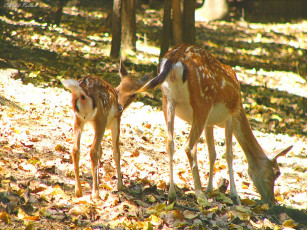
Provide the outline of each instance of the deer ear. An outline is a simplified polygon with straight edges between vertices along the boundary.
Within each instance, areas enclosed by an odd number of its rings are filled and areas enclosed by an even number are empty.
[[[120,61],[120,68],[119,73],[121,78],[123,78],[128,75],[128,72],[125,67],[121,59]]]
[[[140,85],[143,86],[144,85],[149,81],[153,74],[153,72],[150,73],[146,75],[142,78],[139,80]]]
[[[290,146],[286,148],[281,150],[277,150],[273,152],[270,153],[268,157],[271,160],[277,160],[278,157],[283,156],[284,156],[292,149],[293,145]]]

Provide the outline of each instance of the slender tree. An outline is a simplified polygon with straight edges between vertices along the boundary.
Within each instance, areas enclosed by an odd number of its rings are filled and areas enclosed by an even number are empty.
[[[193,44],[195,43],[195,10],[196,0],[184,0],[183,19],[183,42]]]
[[[110,56],[113,58],[118,58],[120,57],[121,39],[121,0],[113,0],[113,4],[112,21],[112,39]]]
[[[5,13],[5,2],[6,4],[5,0],[0,0],[0,15],[4,15]]]
[[[160,58],[168,51],[169,47],[171,31],[171,8],[172,4],[171,0],[165,0],[164,5],[163,25],[163,27],[161,35],[160,55]]]
[[[68,2],[68,0],[60,0],[62,1],[58,1],[54,11],[54,23],[59,26],[60,25],[63,13],[63,9],[64,7]]]
[[[173,38],[175,45],[176,45],[182,42],[182,17],[181,13],[180,0],[172,0],[173,18],[172,22],[173,22],[172,26],[173,32]]]
[[[131,50],[135,51],[136,49],[136,25],[135,4],[135,0],[122,0],[122,13],[121,17],[122,25],[122,49],[127,50]]]

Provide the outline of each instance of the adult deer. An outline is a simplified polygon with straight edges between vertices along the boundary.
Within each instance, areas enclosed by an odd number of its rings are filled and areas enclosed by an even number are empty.
[[[115,89],[107,82],[97,77],[86,77],[78,81],[73,79],[63,80],[62,83],[64,86],[72,91],[72,106],[74,113],[74,141],[72,155],[71,153],[74,166],[76,184],[75,185],[75,193],[77,197],[82,196],[82,190],[79,175],[80,143],[82,131],[85,123],[88,122],[92,123],[95,133],[94,139],[91,147],[90,154],[93,180],[92,195],[93,198],[99,198],[99,174],[98,176],[99,163],[102,153],[101,142],[106,128],[111,129],[112,135],[113,153],[117,168],[118,186],[118,190],[122,190],[123,186],[120,165],[120,152],[119,145],[120,125],[121,115],[124,109],[127,108],[136,97],[136,91],[139,89],[149,80],[150,74],[146,75],[141,80],[128,75],[128,72],[121,61],[120,68],[121,84]]]
[[[216,154],[214,146],[213,126],[217,125],[221,127],[225,127],[226,151],[226,156],[230,179],[230,193],[232,198],[239,204],[240,200],[237,194],[234,181],[232,163],[233,158],[232,147],[232,132],[235,135],[247,158],[249,168],[248,172],[252,180],[261,196],[263,201],[270,203],[274,203],[274,182],[280,173],[276,160],[280,156],[285,155],[292,147],[270,153],[264,151],[258,143],[253,134],[242,105],[241,98],[240,86],[235,73],[230,66],[221,63],[212,55],[201,48],[191,45],[181,44],[166,53],[159,65],[159,75],[151,80],[138,91],[146,91],[154,88],[160,84],[163,94],[163,109],[168,131],[167,137],[168,137],[166,149],[169,156],[170,172],[169,202],[175,201],[176,197],[176,193],[173,180],[173,164],[174,144],[173,140],[174,124],[174,114],[191,124],[191,130],[185,148],[189,161],[193,177],[196,197],[204,197],[202,189],[198,170],[196,153],[197,149],[197,143],[204,129],[208,146],[210,163],[209,183],[206,192],[212,191],[213,166],[216,158]]]

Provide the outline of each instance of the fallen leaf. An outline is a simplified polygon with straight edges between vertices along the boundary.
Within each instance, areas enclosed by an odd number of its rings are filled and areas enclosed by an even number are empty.
[[[296,228],[298,225],[299,224],[295,223],[293,219],[288,219],[290,220],[285,220],[282,225],[284,227],[292,228]]]
[[[225,194],[223,193],[219,193],[217,194],[219,195],[215,196],[217,200],[222,200],[223,203],[226,203],[232,205],[233,203],[232,199]]]
[[[234,217],[240,217],[238,218],[242,221],[248,221],[250,219],[252,212],[248,207],[245,207],[241,205],[237,205],[239,206],[236,206],[235,210],[230,212]]]
[[[210,204],[207,199],[200,197],[197,198],[197,203],[202,206],[206,207],[210,206]]]
[[[159,217],[155,215],[151,215],[146,219],[145,220],[145,221],[150,222],[152,225],[157,227],[157,229],[160,225],[161,227],[163,223],[163,220]]]
[[[173,203],[168,205],[168,206],[165,207],[165,211],[168,211],[173,210],[175,203],[174,201]]]
[[[0,220],[6,224],[11,224],[10,218],[8,214],[7,215],[6,211],[4,211],[0,213]]]
[[[55,146],[55,151],[63,152],[67,149],[65,147],[59,144]]]
[[[284,199],[282,195],[277,195],[279,196],[275,196],[275,199],[280,202],[282,202]]]
[[[210,208],[204,211],[204,212],[206,215],[210,213],[216,213],[219,209],[219,207],[217,206]]]
[[[136,148],[131,155],[131,157],[138,157],[140,154],[138,150]]]
[[[27,224],[26,222],[25,230],[32,230],[34,227],[34,223],[32,222],[28,222]]]
[[[86,203],[86,205],[77,205],[71,208],[69,212],[70,215],[76,216],[85,214],[86,215],[89,211],[89,207]],[[45,216],[51,216],[55,213],[53,213],[49,211],[51,210],[47,209],[44,215]]]
[[[152,195],[150,194],[145,197],[145,201],[150,202],[148,203],[153,203],[157,201],[155,197]]]
[[[34,142],[38,142],[40,140],[36,137],[33,137],[29,139],[31,140],[29,141]]]
[[[264,203],[266,204],[261,205],[260,209],[261,207],[261,210],[265,211],[269,210],[270,206],[268,203]]]
[[[248,198],[243,198],[245,199],[241,199],[241,203],[246,205],[253,206],[255,205],[255,201]]]
[[[191,220],[196,218],[197,216],[198,218],[198,213],[195,213],[191,211],[187,210],[186,210],[183,212],[184,218]]]
[[[256,214],[260,214],[261,213],[261,209],[260,205],[256,205],[253,209],[252,207],[252,211],[256,213]]]
[[[40,159],[37,157],[32,157],[32,158],[28,160],[28,163],[35,165],[39,162],[40,162]]]

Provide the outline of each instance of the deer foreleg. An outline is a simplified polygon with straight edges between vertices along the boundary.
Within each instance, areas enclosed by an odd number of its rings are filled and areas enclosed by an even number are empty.
[[[206,141],[207,143],[209,155],[209,159],[210,167],[208,184],[207,186],[206,193],[209,193],[213,191],[213,184],[214,166],[216,158],[216,154],[214,142],[213,127],[214,126],[209,127],[207,126],[205,130]]]
[[[118,189],[119,191],[123,190],[123,185],[121,172],[120,159],[120,151],[119,144],[120,126],[120,117],[119,117],[113,122],[112,129],[112,137],[113,151],[113,155],[116,165],[117,169],[118,185]]]
[[[205,125],[196,124],[193,122],[189,138],[188,139],[185,150],[188,157],[191,169],[194,182],[195,190],[195,194],[198,199],[199,197],[206,200],[206,198],[202,190],[202,188],[199,173],[197,161],[197,143],[202,133],[204,126]]]
[[[236,190],[234,178],[233,167],[233,161],[232,142],[232,134],[233,130],[232,125],[232,118],[230,117],[226,122],[225,130],[226,148],[226,158],[228,166],[230,181],[230,194],[233,200],[238,204],[240,204],[241,203]]]

